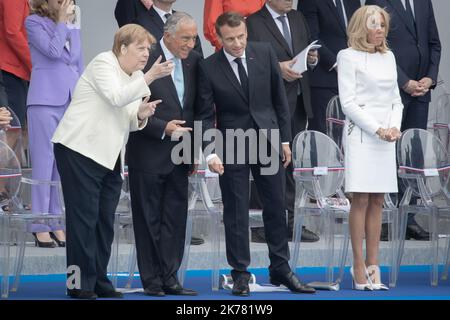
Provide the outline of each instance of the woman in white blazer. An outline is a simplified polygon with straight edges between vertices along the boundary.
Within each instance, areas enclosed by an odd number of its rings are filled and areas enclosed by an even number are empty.
[[[349,48],[339,52],[337,59],[339,95],[343,111],[347,117],[343,135],[345,154],[345,191],[353,193],[349,224],[353,254],[353,266],[351,270],[354,288],[360,290],[384,290],[388,289],[381,281],[378,259],[384,193],[398,192],[397,183],[395,141],[399,139],[403,107],[399,93],[395,57],[387,47],[386,38],[389,28],[389,14],[378,6],[364,6],[355,12],[348,27]],[[363,245],[364,237],[366,242],[366,256],[363,255]]]
[[[115,36],[113,50],[102,53],[95,57],[85,70],[75,88],[71,102],[52,139],[57,166],[60,173],[66,211],[67,253],[68,270],[76,270],[74,276],[81,280],[68,284],[68,293],[72,298],[93,299],[100,297],[121,298],[122,294],[116,291],[107,277],[107,269],[113,238],[114,213],[118,203],[121,189],[125,147],[130,132],[142,129],[160,101],[148,102],[150,91],[148,85],[154,80],[172,74],[173,62],[160,63],[158,59],[146,74],[141,71],[147,63],[150,46],[156,41],[143,27],[133,24],[129,24],[119,29]]]

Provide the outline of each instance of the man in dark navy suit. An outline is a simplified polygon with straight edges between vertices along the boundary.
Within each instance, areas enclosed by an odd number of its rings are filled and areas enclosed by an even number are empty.
[[[320,59],[316,68],[310,73],[311,97],[312,106],[314,111],[314,118],[310,120],[309,129],[326,133],[326,110],[328,103],[333,96],[338,95],[336,60],[337,53],[341,50],[347,48],[347,36],[346,32],[347,26],[353,14],[360,6],[360,0],[299,0],[297,9],[305,16],[313,40],[318,40],[322,46],[319,51],[320,53]]]
[[[367,0],[366,5],[377,5],[386,9],[390,15],[391,19],[390,31],[388,35],[388,43],[394,54],[397,62],[398,81],[404,109],[401,131],[412,128],[426,129],[427,125],[429,104],[431,100],[431,89],[435,88],[438,75],[441,51],[441,46],[431,0]],[[429,234],[415,221],[414,216],[409,214],[406,237],[418,240],[429,240]],[[387,232],[382,232],[382,239],[387,239]],[[403,186],[400,181],[399,187]],[[388,230],[385,225],[384,231]]]
[[[202,59],[199,53],[193,50],[197,34],[196,23],[188,14],[177,12],[168,19],[163,37],[152,51],[145,70],[149,69],[160,58],[173,61],[175,66],[172,75],[154,81],[150,86],[152,101],[158,100],[162,101],[148,125],[143,130],[130,135],[127,150],[131,199],[139,271],[145,293],[152,296],[177,295],[196,295],[195,291],[183,288],[177,279],[177,272],[180,267],[184,250],[188,201],[188,174],[193,171],[192,160],[184,161],[185,157],[191,158],[183,153],[183,163],[173,163],[172,150],[179,143],[171,138],[192,129],[195,111],[195,103],[197,88],[197,74],[198,64]]]
[[[119,27],[121,27],[126,24],[132,23],[133,20],[139,15],[144,12],[146,12],[150,9],[151,5],[151,0],[118,0],[115,9],[114,14]]]
[[[285,169],[292,159],[289,144],[291,140],[291,125],[289,107],[277,58],[270,45],[266,43],[247,42],[247,32],[245,20],[240,14],[229,12],[221,15],[216,22],[216,30],[223,48],[202,62],[199,69],[199,101],[197,108],[208,112],[201,115],[204,129],[212,129],[215,122],[220,133],[216,135],[216,148],[218,136],[223,137],[224,152],[217,148],[216,152],[208,155],[205,149],[210,170],[220,174],[219,180],[224,208],[223,217],[225,228],[226,250],[228,262],[233,269],[231,273],[234,283],[232,294],[240,296],[248,296],[250,275],[247,269],[250,263],[249,233],[249,175],[251,171],[263,205],[263,219],[265,227],[265,237],[268,243],[270,263],[269,270],[270,282],[275,285],[283,284],[294,293],[314,293],[314,289],[301,283],[289,267],[289,252],[284,205]],[[236,136],[229,135],[230,131],[237,134],[241,131],[257,134],[257,141],[252,143],[250,138],[239,142]],[[269,162],[263,160],[265,155],[269,155]]]
[[[305,19],[301,13],[292,9],[293,0],[267,0],[265,5],[258,11],[248,17],[246,21],[248,29],[248,40],[253,41],[266,42],[270,43],[276,54],[282,74],[284,86],[288,100],[291,122],[292,138],[305,129],[308,121],[312,121],[316,115],[311,105],[311,98],[309,78],[310,71],[299,74],[293,71],[290,67],[293,62],[294,57],[307,47],[311,41],[311,37]],[[295,182],[293,176],[293,167],[291,162],[286,171],[286,206],[288,213],[288,219],[289,241],[293,236],[295,192]],[[301,236],[301,242],[317,242],[319,237],[303,225]],[[263,228],[252,228],[252,241],[261,242],[265,241]],[[311,70],[317,65],[318,59],[317,50],[312,50],[309,54],[308,59],[309,69]]]

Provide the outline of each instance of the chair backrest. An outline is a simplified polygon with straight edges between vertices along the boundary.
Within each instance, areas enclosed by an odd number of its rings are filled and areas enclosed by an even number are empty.
[[[448,153],[450,149],[450,94],[444,93],[437,98],[435,109],[435,113],[433,121],[432,128],[434,133],[442,142]]]
[[[315,131],[303,131],[296,136],[293,143],[293,155],[294,175],[295,179],[301,181],[310,198],[317,198],[313,185],[313,180],[318,181],[324,197],[332,196],[342,189],[344,177],[343,155],[340,149],[332,139],[323,133]]]
[[[405,183],[410,187],[415,195],[420,196],[420,191],[417,182],[417,177],[423,177],[428,191],[429,195],[433,197],[445,191],[448,185],[450,168],[448,160],[448,155],[445,148],[437,137],[428,131],[421,129],[409,129],[403,133],[397,145],[397,155],[400,175]]]
[[[343,153],[342,137],[343,139],[343,132],[345,121],[345,115],[342,111],[340,100],[338,94],[330,100],[327,106],[326,113],[326,118],[327,134],[336,144],[340,149]]]
[[[0,140],[0,206],[0,214],[3,213],[3,209],[2,209],[5,205],[11,207],[12,205],[12,200],[17,197],[19,190],[22,174],[20,165],[15,153],[7,144]]]
[[[7,131],[3,130],[0,130],[0,140],[7,144],[15,153],[22,167],[27,166],[27,161],[23,145],[22,130],[22,126],[20,121],[18,117],[10,107],[6,107],[11,114],[12,119],[10,123],[10,127]]]

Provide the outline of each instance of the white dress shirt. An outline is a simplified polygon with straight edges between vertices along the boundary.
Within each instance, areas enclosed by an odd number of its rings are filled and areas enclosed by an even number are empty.
[[[238,70],[238,66],[236,62],[234,61],[236,58],[228,53],[224,50],[223,50],[226,57],[233,71],[239,82],[240,84],[240,79]],[[247,75],[248,75],[248,73],[246,57],[245,50],[243,54],[241,57],[240,57],[245,70]]]
[[[171,10],[168,12],[165,11],[159,8],[154,5],[153,6],[153,7],[158,14],[161,18],[164,23],[165,24],[167,20],[166,16],[164,15],[169,14],[173,14],[173,10]]]
[[[283,26],[281,22],[278,18],[282,16],[285,16],[286,18],[287,25],[290,33],[292,37],[292,35],[290,27],[289,20],[287,16],[287,14],[281,15],[276,12],[267,4],[265,5],[275,22],[282,35],[283,35]]]
[[[409,1],[409,2],[411,6],[412,12],[415,19],[414,1],[408,0],[401,0],[402,3],[404,8],[405,8],[406,11],[406,5],[405,1]]]

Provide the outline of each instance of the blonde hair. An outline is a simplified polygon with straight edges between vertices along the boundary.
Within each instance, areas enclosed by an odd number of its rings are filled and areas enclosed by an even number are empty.
[[[127,46],[134,42],[143,43],[146,39],[151,45],[156,43],[156,39],[146,29],[141,26],[137,24],[126,24],[119,29],[116,33],[114,37],[114,42],[112,50],[116,57],[120,57],[121,49],[122,45]]]
[[[367,6],[363,6],[356,11],[353,15],[349,23],[347,31],[348,41],[348,46],[354,49],[367,52],[374,52],[372,51],[383,53],[387,52],[389,49],[386,38],[384,40],[380,46],[376,46],[368,42],[368,34],[369,30],[367,23],[369,17],[377,13],[378,13],[384,18],[385,26],[385,37],[387,37],[389,31],[390,21],[390,17],[388,13],[382,8],[378,6],[374,5],[369,5]]]
[[[30,5],[31,11],[30,9],[31,14],[36,14],[43,17],[47,17],[54,21],[55,22],[57,22],[57,12],[53,12],[49,7],[48,2],[45,0],[30,0]]]

